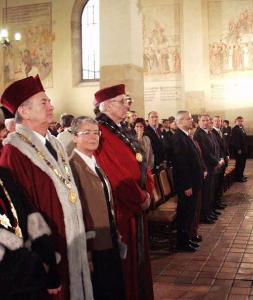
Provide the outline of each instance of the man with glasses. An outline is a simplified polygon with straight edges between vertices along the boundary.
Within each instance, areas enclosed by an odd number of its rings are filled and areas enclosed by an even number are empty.
[[[2,105],[15,114],[16,124],[16,132],[9,135],[6,139],[1,158],[0,165],[9,169],[13,176],[15,181],[19,183],[32,206],[42,213],[52,230],[52,241],[61,258],[58,265],[58,269],[62,282],[62,288],[56,288],[53,292],[57,294],[56,300],[93,299],[93,296],[86,250],[86,237],[83,219],[83,213],[77,189],[69,166],[67,154],[59,141],[49,133],[48,126],[53,120],[53,107],[49,98],[46,94],[39,77],[30,77],[12,83],[4,92],[1,98]]]
[[[122,242],[127,245],[127,253],[125,259],[122,259],[126,298],[128,300],[138,300],[142,299],[149,300],[153,300],[153,292],[151,271],[148,250],[147,221],[146,221],[145,210],[150,206],[150,195],[152,192],[152,185],[150,176],[147,176],[147,165],[143,151],[138,143],[126,134],[121,127],[121,121],[125,119],[129,106],[125,97],[125,85],[120,84],[115,86],[109,87],[98,91],[95,95],[95,102],[99,107],[101,114],[97,119],[102,133],[100,144],[95,154],[95,156],[110,182],[112,189],[117,227],[122,237]]]

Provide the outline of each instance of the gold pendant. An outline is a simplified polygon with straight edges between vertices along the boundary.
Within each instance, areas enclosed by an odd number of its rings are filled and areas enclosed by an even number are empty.
[[[20,227],[16,227],[15,230],[16,237],[17,236],[20,238],[24,237],[22,235],[22,233]]]
[[[143,157],[141,153],[136,153],[136,159],[138,162],[142,162],[143,161]]]
[[[69,192],[69,201],[74,204],[77,202],[77,194],[71,190]]]
[[[12,227],[10,223],[9,219],[5,214],[1,215],[0,213],[0,224],[6,228]]]

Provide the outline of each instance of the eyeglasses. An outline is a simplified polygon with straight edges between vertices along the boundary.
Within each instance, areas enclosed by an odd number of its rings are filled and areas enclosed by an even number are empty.
[[[111,100],[111,102],[117,102],[123,105],[129,105],[128,99],[127,98],[123,98],[119,100]]]
[[[93,134],[94,135],[101,136],[101,131],[99,130],[89,130],[85,131],[81,131],[75,134],[78,135],[85,136],[89,136]]]

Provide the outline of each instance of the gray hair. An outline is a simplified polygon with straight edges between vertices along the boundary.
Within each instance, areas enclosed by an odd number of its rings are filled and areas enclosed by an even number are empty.
[[[18,110],[20,107],[23,107],[31,105],[31,102],[29,97],[27,100],[26,100],[19,106],[15,114],[15,121],[17,124],[21,124],[23,122],[23,118],[19,111]]]
[[[13,118],[8,118],[7,120],[6,118],[4,122],[6,127],[9,132],[11,128],[15,123],[15,119]]]
[[[81,125],[88,123],[89,124],[93,124],[98,125],[98,122],[94,119],[90,117],[86,116],[80,116],[74,119],[73,120],[71,124],[71,130],[72,134],[77,134],[80,130]]]
[[[185,114],[189,114],[189,111],[183,110],[179,111],[178,111],[175,118],[177,124],[180,120],[182,120]]]

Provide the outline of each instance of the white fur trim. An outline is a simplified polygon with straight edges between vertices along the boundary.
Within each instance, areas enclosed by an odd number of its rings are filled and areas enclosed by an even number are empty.
[[[46,234],[46,235],[50,235],[51,233],[51,231],[49,227],[45,221],[43,217],[40,213],[36,212],[35,213],[29,214],[28,217],[27,228],[29,236],[32,239],[30,240],[34,240]]]
[[[27,157],[28,157],[31,162],[38,167],[49,176],[53,183],[63,210],[67,247],[68,261],[70,281],[70,300],[93,300],[93,293],[87,256],[87,252],[86,237],[81,204],[79,197],[75,204],[71,203],[68,198],[68,190],[54,173],[43,160],[39,159],[35,150],[21,139],[16,133],[10,133],[4,141],[3,144],[10,144],[16,148]],[[54,159],[45,146],[33,132],[20,124],[17,124],[16,128],[16,132],[23,134],[31,140],[36,146],[47,158],[50,163],[64,172],[64,166],[59,158],[58,162]],[[47,137],[49,141],[58,153],[61,151],[64,155],[65,160],[68,161],[68,157],[64,149],[64,148],[58,140],[48,132]],[[77,189],[74,183],[74,179],[69,166],[71,179],[73,186],[73,191],[78,195]]]
[[[16,250],[22,247],[23,245],[23,239],[20,238],[13,233],[5,229],[0,229],[0,244],[4,246],[10,250]]]
[[[89,231],[87,232],[86,233],[86,237],[87,241],[89,239],[95,238],[96,234],[96,232],[94,231]]]
[[[5,254],[5,248],[4,247],[0,245],[0,263],[2,261]]]

